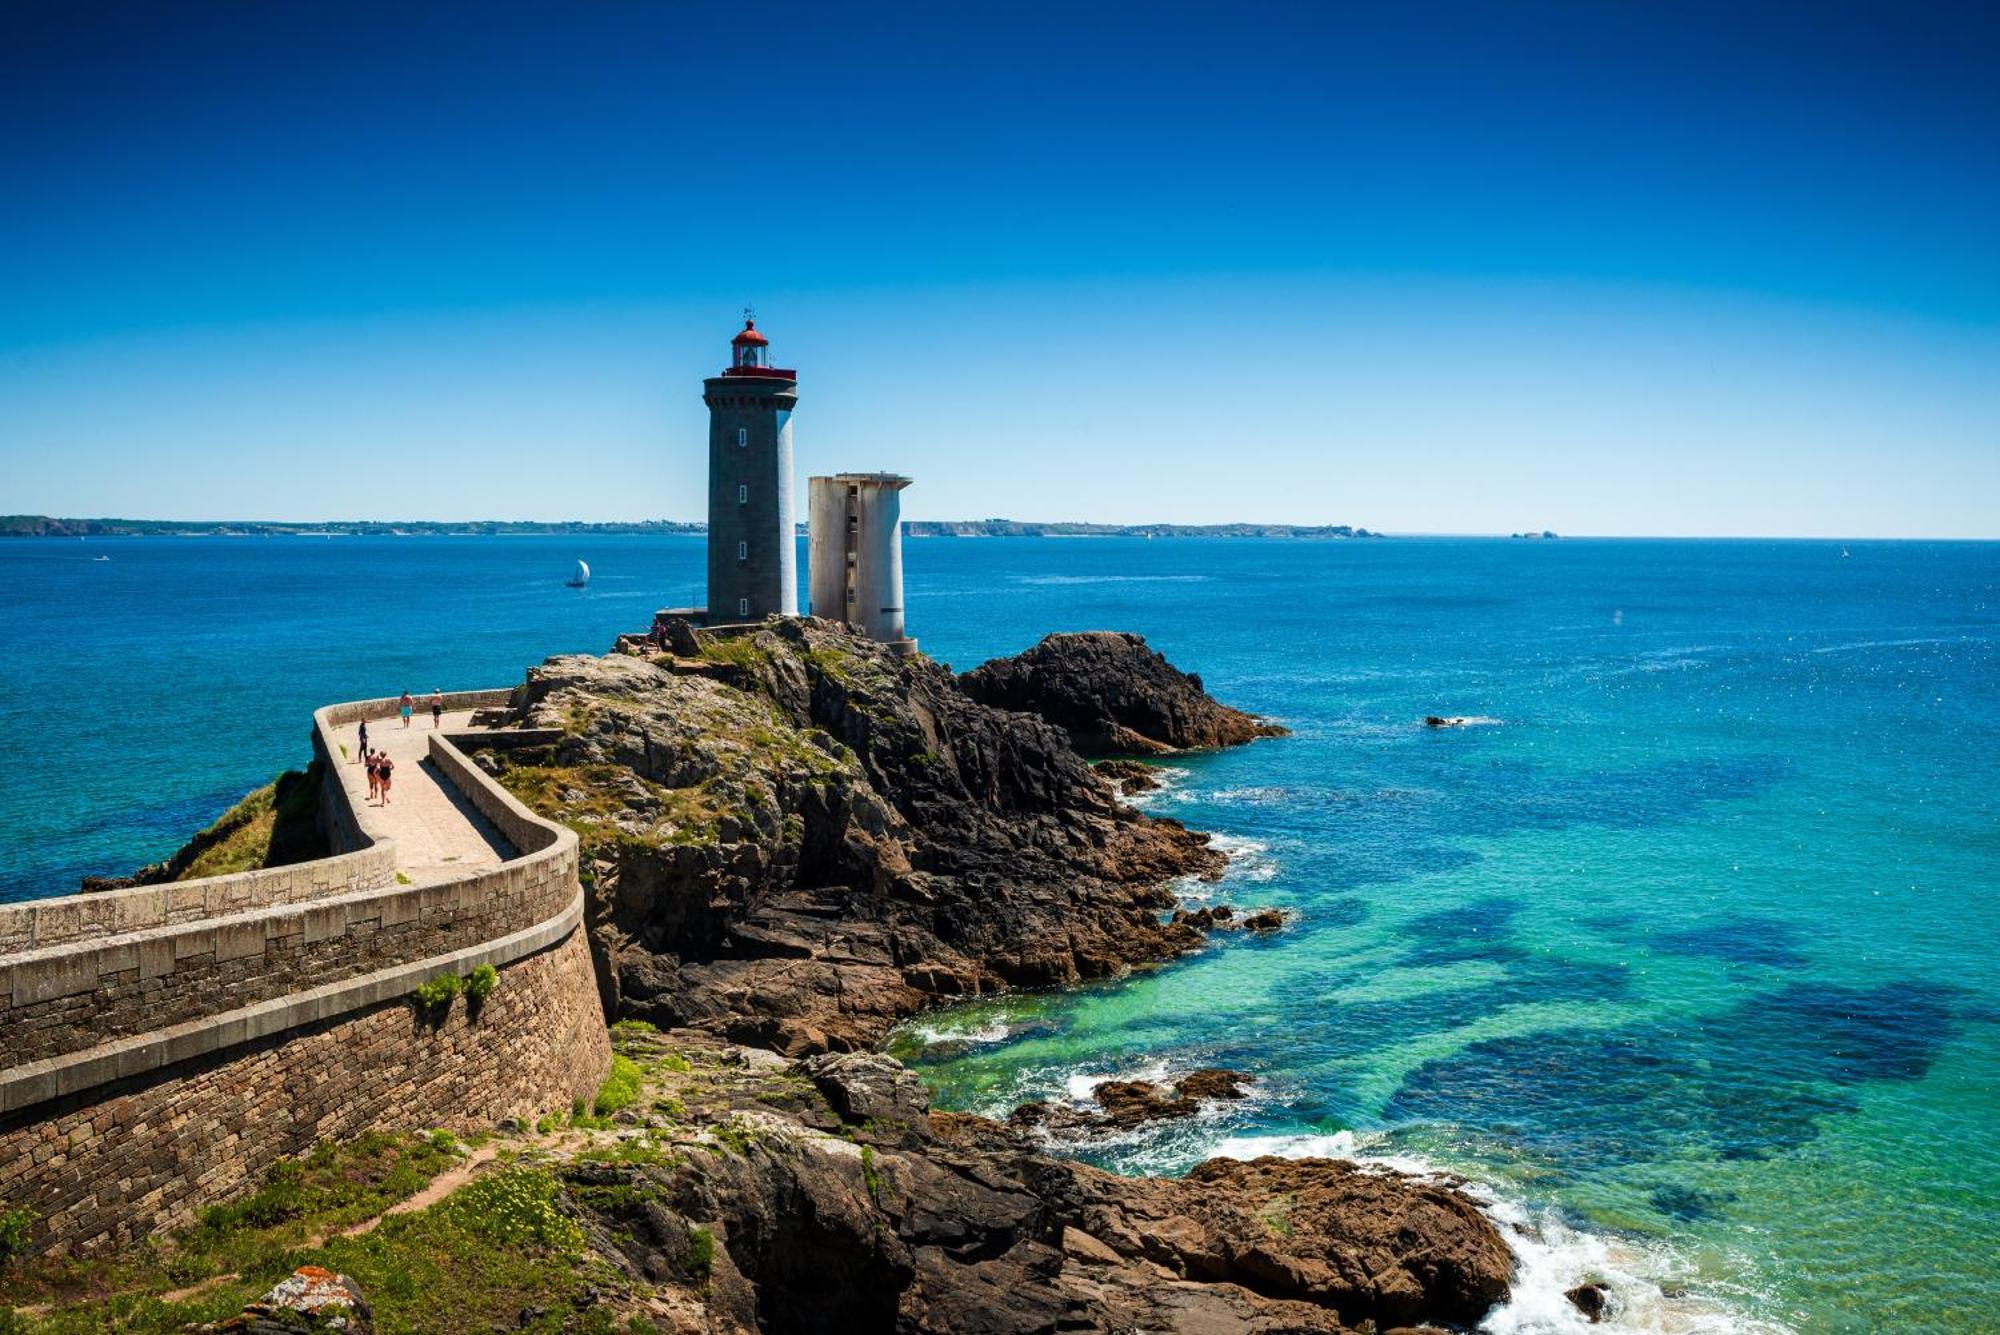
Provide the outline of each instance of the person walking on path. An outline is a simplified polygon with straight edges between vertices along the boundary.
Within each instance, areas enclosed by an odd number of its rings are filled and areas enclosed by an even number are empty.
[[[364,748],[363,757],[368,784],[368,796],[371,801],[377,797],[379,790],[379,778],[378,757]]]
[[[406,690],[400,697],[399,705],[400,717],[402,721],[402,726],[407,729],[410,725],[414,703],[411,695]]]
[[[434,730],[440,726],[444,704],[441,689],[434,689],[430,702],[430,711],[432,715]]]
[[[381,806],[390,805],[390,794],[394,764],[385,752],[379,755],[378,782]]]
[[[369,753],[368,742],[368,731],[366,721],[362,719],[358,728],[358,743],[364,764]]]

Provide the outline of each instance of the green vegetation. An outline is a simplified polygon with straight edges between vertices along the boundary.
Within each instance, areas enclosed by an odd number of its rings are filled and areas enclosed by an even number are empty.
[[[411,994],[412,1003],[421,1013],[434,1020],[441,1020],[453,1001],[465,988],[464,980],[456,973],[445,973],[434,977],[416,987]]]
[[[0,1335],[79,1335],[113,1332],[173,1335],[191,1324],[229,1317],[301,1263],[325,1264],[360,1278],[355,1270],[321,1258],[313,1241],[377,1214],[420,1190],[458,1157],[421,1135],[370,1133],[345,1143],[326,1142],[304,1157],[274,1164],[257,1190],[246,1198],[203,1211],[197,1224],[173,1237],[144,1244],[117,1257],[85,1261],[62,1258],[35,1258],[0,1274]],[[202,1289],[180,1301],[166,1302],[163,1295],[198,1283]],[[54,1304],[47,1316],[27,1317],[12,1308]],[[408,1324],[379,1329],[419,1330]]]
[[[643,1079],[643,1072],[636,1062],[622,1054],[614,1054],[610,1071],[598,1090],[592,1109],[598,1117],[608,1116],[629,1106],[637,1100]]]
[[[464,980],[464,991],[470,1003],[475,1006],[481,1005],[498,986],[499,978],[498,970],[490,962],[476,967]]]
[[[872,1147],[863,1144],[860,1154],[864,1183],[871,1199],[879,1204],[882,1184],[876,1165],[875,1153]]]
[[[134,878],[143,883],[180,881],[288,865],[329,856],[331,849],[315,823],[324,767],[316,760],[304,771],[287,771],[271,783],[248,794],[192,839],[165,862],[142,869]]]
[[[10,1262],[25,1254],[35,1216],[26,1206],[0,1211],[0,1270],[4,1270]]]
[[[1264,1206],[1256,1216],[1260,1223],[1273,1234],[1282,1237],[1290,1237],[1292,1233],[1291,1214],[1295,1200],[1293,1193],[1284,1193],[1275,1197]]]
[[[645,780],[620,765],[571,766],[521,766],[503,771],[498,781],[537,813],[574,829],[588,852],[629,844],[647,847],[715,842],[719,835],[719,810],[713,779],[688,788],[671,788]],[[627,817],[633,797],[648,796],[659,802],[659,814],[649,818],[664,831],[656,835],[635,834],[617,822]]]
[[[754,671],[770,662],[771,653],[756,643],[755,635],[731,636],[701,635],[700,640],[703,657],[714,662],[729,664],[748,671]]]
[[[712,1271],[715,1248],[715,1241],[712,1232],[705,1227],[695,1226],[688,1229],[688,1240],[690,1245],[689,1266],[691,1273],[697,1278],[705,1280]]]

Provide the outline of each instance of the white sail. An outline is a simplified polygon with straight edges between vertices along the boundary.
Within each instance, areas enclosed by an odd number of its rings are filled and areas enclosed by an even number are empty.
[[[576,563],[576,569],[571,579],[567,582],[570,587],[584,587],[590,579],[590,570],[586,562],[580,559]]]

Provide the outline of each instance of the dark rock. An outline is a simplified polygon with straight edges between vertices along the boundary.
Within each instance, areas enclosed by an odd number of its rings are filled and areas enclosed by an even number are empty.
[[[1261,737],[1284,735],[1285,730],[1212,700],[1196,678],[1180,672],[1136,635],[1107,632],[1051,635],[1023,654],[990,662],[958,678],[961,686],[970,697],[994,707],[1037,715],[1062,728],[1080,751],[1102,755],[1145,754],[1240,744]]]
[[[1093,768],[1098,775],[1116,783],[1123,794],[1130,795],[1157,790],[1162,784],[1144,762],[1122,759],[1099,761]]]
[[[1285,925],[1286,917],[1283,911],[1276,909],[1264,909],[1250,913],[1242,919],[1241,927],[1247,930],[1263,933],[1267,933],[1279,930]]]
[[[722,1153],[685,1155],[660,1165],[592,1164],[573,1199],[591,1238],[609,1240],[632,1273],[667,1279],[685,1273],[685,1240],[698,1228],[716,1241],[707,1285],[709,1316],[779,1335],[890,1331],[1016,1335],[1057,1330],[1100,1333],[1139,1330],[1310,1332],[1339,1335],[1373,1324],[1474,1324],[1505,1292],[1512,1259],[1494,1229],[1465,1197],[1439,1184],[1322,1160],[1210,1161],[1183,1181],[1126,1177],[1039,1155],[999,1124],[960,1114],[936,1114],[936,1138],[912,1149],[857,1153],[850,1144],[771,1129]]]
[[[1105,1081],[1091,1091],[1097,1109],[1081,1109],[1038,1102],[1021,1105],[1009,1117],[1010,1124],[1024,1128],[1038,1127],[1059,1133],[1091,1134],[1126,1130],[1147,1122],[1187,1117],[1198,1113],[1204,1100],[1231,1100],[1243,1097],[1251,1076],[1218,1068],[1201,1068],[1180,1079],[1170,1090],[1148,1081]]]
[[[1610,1295],[1608,1289],[1600,1283],[1591,1282],[1579,1285],[1565,1292],[1565,1296],[1591,1324],[1597,1324],[1606,1319],[1610,1313]]]
[[[1199,947],[1201,928],[1159,919],[1175,902],[1165,883],[1178,876],[1218,874],[1225,861],[1203,835],[1128,808],[1048,722],[978,703],[946,669],[814,619],[774,619],[753,633],[704,644],[731,680],[684,672],[664,658],[564,656],[532,669],[516,696],[517,723],[563,734],[523,775],[522,796],[580,831],[590,878],[592,938],[614,1013],[670,1027],[693,1027],[792,1055],[873,1049],[897,1020],[942,1000],[1105,977]]]
[[[819,1054],[800,1061],[795,1069],[816,1087],[841,1122],[862,1129],[862,1138],[898,1143],[929,1138],[929,1095],[921,1080],[894,1060],[877,1054]]]

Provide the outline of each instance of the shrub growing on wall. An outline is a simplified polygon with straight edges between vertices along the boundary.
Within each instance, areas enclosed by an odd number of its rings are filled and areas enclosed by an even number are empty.
[[[498,986],[499,976],[497,969],[491,963],[478,965],[465,979],[464,990],[469,1002],[474,1006],[482,1004]]]
[[[434,1021],[440,1021],[448,1010],[452,1001],[464,988],[464,981],[456,973],[447,973],[436,976],[417,987],[412,994],[412,1002],[421,1013]]]

